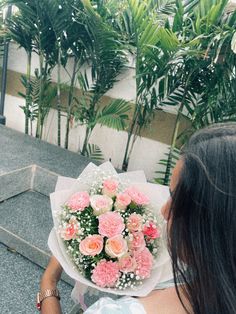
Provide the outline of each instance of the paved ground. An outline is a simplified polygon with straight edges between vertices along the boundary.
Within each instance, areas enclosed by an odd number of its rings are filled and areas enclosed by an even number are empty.
[[[1,280],[0,289],[0,313],[5,314],[34,314],[38,312],[35,306],[36,302],[36,293],[38,292],[40,279],[43,272],[42,268],[32,263],[28,260],[17,253],[11,252],[2,244],[0,244],[0,276]],[[62,296],[61,304],[62,304],[63,313],[69,313],[72,307],[73,303],[70,298],[71,286],[61,281],[58,286]]]
[[[0,174],[7,173],[30,165],[35,164],[56,173],[60,175],[76,178],[88,164],[91,161],[77,154],[58,147],[23,134],[16,131],[0,125]],[[35,306],[35,296],[38,290],[40,279],[43,269],[17,253],[12,253],[2,244],[0,244],[0,313],[8,314],[26,314],[37,313]],[[48,197],[39,193],[32,191],[28,191],[10,198],[0,204],[0,221],[1,226],[11,233],[21,238],[25,241],[33,243],[38,248],[48,253],[47,242],[47,238],[52,226],[52,220],[50,206]],[[58,286],[61,291],[62,299],[63,313],[69,313],[73,304],[70,298],[71,286],[62,281]],[[14,180],[11,182],[6,180],[6,184],[14,184]],[[42,180],[50,180],[46,178]]]
[[[90,161],[90,160],[76,153],[60,148],[56,146],[23,134],[14,130],[8,128],[4,126],[0,125],[0,172],[7,172],[27,166],[35,164],[64,176],[77,178]]]

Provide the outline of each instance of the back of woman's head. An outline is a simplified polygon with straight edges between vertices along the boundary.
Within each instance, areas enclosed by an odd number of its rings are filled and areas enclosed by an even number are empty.
[[[189,142],[183,150],[182,159],[182,165],[179,180],[173,196],[170,212],[170,224],[169,228],[170,250],[173,262],[174,275],[182,277],[185,283],[186,293],[195,314],[227,314],[236,313],[236,124],[223,124],[202,130],[193,135]],[[189,271],[184,271],[186,264]]]

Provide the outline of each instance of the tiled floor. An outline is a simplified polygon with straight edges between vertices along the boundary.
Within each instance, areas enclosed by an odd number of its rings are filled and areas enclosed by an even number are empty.
[[[29,314],[38,313],[38,312],[35,306],[36,293],[38,292],[40,279],[43,272],[42,268],[34,264],[20,255],[16,253],[9,251],[6,246],[0,243],[0,313],[5,314]],[[73,305],[72,301],[70,298],[71,286],[61,281],[58,286],[61,296],[61,301],[63,313],[69,313]]]
[[[0,215],[1,219],[0,225],[21,238],[40,249],[44,251],[49,252],[47,245],[47,240],[53,224],[51,213],[50,204],[49,198],[39,193],[32,191],[27,191],[27,192],[20,194],[5,201],[0,204]]]

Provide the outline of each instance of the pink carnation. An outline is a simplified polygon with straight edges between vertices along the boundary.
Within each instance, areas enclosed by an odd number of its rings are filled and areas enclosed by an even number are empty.
[[[78,192],[73,195],[72,196],[66,204],[69,208],[70,208],[71,212],[83,211],[85,208],[89,206],[90,202],[90,198],[88,193],[84,191],[82,192]]]
[[[101,260],[93,270],[92,273],[93,273],[91,278],[94,283],[100,287],[104,288],[107,287],[114,287],[116,283],[120,276],[119,268],[117,262],[108,261],[104,260]]]
[[[142,216],[138,214],[133,213],[133,214],[130,215],[127,221],[127,227],[129,231],[134,232],[141,231],[142,229]]]
[[[137,267],[135,271],[135,274],[141,277],[142,279],[149,278],[150,276],[153,264],[153,257],[149,250],[146,248],[145,248],[141,251],[134,252],[134,257],[136,261],[137,265]]]
[[[87,236],[84,240],[83,239],[80,243],[79,247],[80,251],[83,255],[90,256],[94,256],[101,253],[101,252],[103,248],[103,237],[99,235],[89,235],[91,236]]]
[[[118,182],[114,180],[106,180],[103,182],[103,186],[102,193],[110,197],[112,197],[116,195],[117,190],[118,186]]]
[[[135,232],[130,235],[130,237],[129,246],[132,251],[141,251],[145,248],[146,244],[143,233],[141,232]]]
[[[99,233],[103,236],[110,238],[121,234],[125,227],[124,221],[120,214],[117,212],[108,212],[103,214],[98,217],[99,223]]]
[[[125,193],[126,193],[131,197],[132,201],[138,205],[148,205],[150,201],[148,197],[142,193],[137,189],[134,187],[128,187],[130,188],[126,189]]]
[[[153,222],[149,222],[149,224],[144,226],[143,230],[143,234],[147,236],[147,237],[151,239],[155,239],[160,237],[160,231],[157,227]]]
[[[63,239],[67,241],[78,238],[79,225],[77,220],[74,218],[70,219],[69,223],[68,223],[60,230],[60,234]]]
[[[137,264],[135,258],[130,256],[129,254],[126,254],[119,259],[118,263],[120,271],[125,272],[123,273],[134,272],[137,266]]]

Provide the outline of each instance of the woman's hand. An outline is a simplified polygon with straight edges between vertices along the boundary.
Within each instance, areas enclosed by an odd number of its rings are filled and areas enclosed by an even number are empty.
[[[46,269],[41,279],[40,287],[40,291],[42,291],[42,292],[47,289],[54,290],[57,286],[57,284],[61,277],[62,269],[62,267],[54,256],[52,256]],[[61,312],[60,301],[55,297],[49,297],[44,299],[41,305],[41,313],[44,314],[59,314],[63,312]]]

